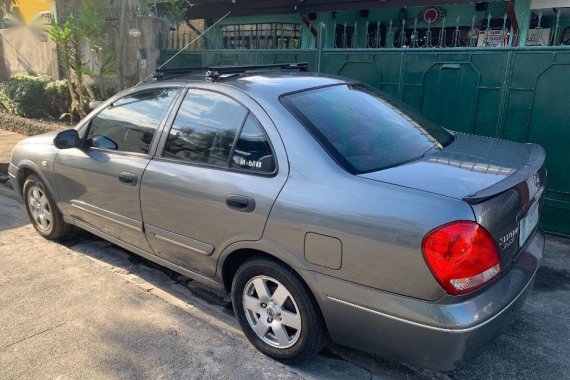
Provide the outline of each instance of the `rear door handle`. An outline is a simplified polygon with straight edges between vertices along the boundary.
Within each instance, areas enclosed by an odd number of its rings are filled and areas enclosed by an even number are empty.
[[[134,174],[125,172],[121,172],[119,175],[119,181],[123,184],[134,186],[137,184],[137,176]]]
[[[254,211],[255,207],[255,201],[253,198],[241,195],[231,194],[227,196],[226,203],[229,208],[239,211],[244,212],[250,213]]]

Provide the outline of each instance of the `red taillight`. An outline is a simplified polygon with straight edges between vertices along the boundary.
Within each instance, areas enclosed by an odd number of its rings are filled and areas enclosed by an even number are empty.
[[[499,253],[496,245],[490,234],[479,224],[469,221],[458,221],[437,228],[426,235],[422,242],[422,250],[426,261],[437,281],[449,294],[458,295],[467,293],[480,287],[500,274],[501,270]]]

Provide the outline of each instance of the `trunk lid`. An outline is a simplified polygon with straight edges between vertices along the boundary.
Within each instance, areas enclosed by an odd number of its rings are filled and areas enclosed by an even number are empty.
[[[523,144],[485,137],[458,133],[454,142],[442,149],[429,152],[421,158],[412,162],[380,171],[362,174],[361,177],[461,199],[470,204],[478,223],[487,229],[493,237],[501,254],[502,266],[504,270],[508,269],[516,259],[524,245],[531,240],[536,228],[535,222],[541,214],[544,200],[544,186],[546,179],[546,171],[544,167],[545,153],[540,146],[533,144]]]

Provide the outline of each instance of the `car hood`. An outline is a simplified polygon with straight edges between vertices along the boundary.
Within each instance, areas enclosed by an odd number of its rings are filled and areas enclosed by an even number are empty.
[[[58,131],[54,131],[43,134],[30,137],[26,138],[19,143],[26,144],[53,144],[53,140],[58,133],[62,131],[59,130]]]
[[[398,185],[452,197],[463,199],[489,188],[521,170],[529,162],[531,145],[518,143],[492,138],[458,133],[454,141],[444,149],[431,151],[418,160],[395,167],[359,175],[364,178]]]

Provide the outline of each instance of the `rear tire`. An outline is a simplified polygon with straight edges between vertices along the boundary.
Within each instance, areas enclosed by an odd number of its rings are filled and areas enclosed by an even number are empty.
[[[64,221],[63,217],[53,197],[41,179],[34,174],[26,178],[23,188],[23,196],[29,218],[37,232],[43,237],[50,240],[55,240],[60,239],[68,235],[72,231],[72,226]]]
[[[305,360],[320,352],[327,342],[327,334],[322,316],[317,304],[296,273],[288,267],[275,261],[263,258],[257,258],[245,262],[237,271],[233,280],[231,295],[235,314],[248,340],[260,351],[271,358],[284,362],[296,362]]]

